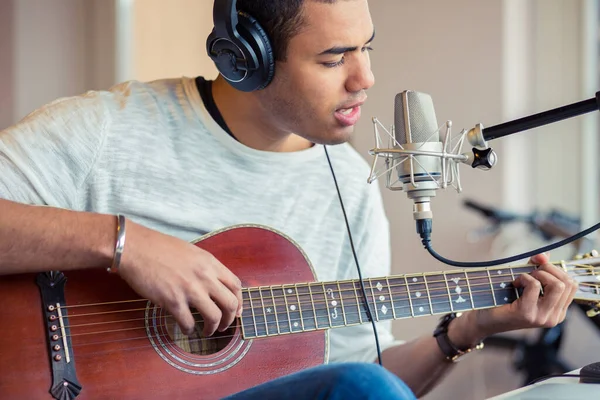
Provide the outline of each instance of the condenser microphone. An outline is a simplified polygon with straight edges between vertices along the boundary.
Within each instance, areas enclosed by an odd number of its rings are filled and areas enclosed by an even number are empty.
[[[432,219],[432,213],[430,205],[431,198],[435,196],[439,186],[438,182],[442,174],[442,160],[439,156],[443,151],[443,144],[440,140],[439,130],[432,99],[428,94],[407,90],[395,96],[394,129],[395,142],[394,147],[408,151],[413,154],[400,154],[394,157],[397,164],[396,168],[398,179],[402,184],[408,197],[413,200],[413,216],[415,220]],[[427,155],[428,152],[437,153],[438,156]]]

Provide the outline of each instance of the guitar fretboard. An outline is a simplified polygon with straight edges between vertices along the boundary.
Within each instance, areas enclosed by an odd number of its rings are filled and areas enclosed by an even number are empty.
[[[514,302],[520,295],[511,283],[519,274],[533,272],[534,266],[511,267],[416,274],[364,279],[365,301],[359,280],[308,283],[257,287],[243,289],[244,309],[241,319],[243,336],[247,339],[355,325],[370,322],[367,307],[376,321],[407,318],[494,307]]]

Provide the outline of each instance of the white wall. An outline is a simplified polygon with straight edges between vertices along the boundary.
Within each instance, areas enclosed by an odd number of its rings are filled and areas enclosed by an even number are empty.
[[[36,108],[58,97],[78,94],[90,89],[105,88],[115,83],[114,0],[54,0],[50,2],[37,0],[4,0],[0,6],[2,20],[6,19],[6,23],[0,24],[3,33],[0,37],[2,45],[2,72],[8,71],[0,79],[2,113],[0,115],[0,125],[4,127],[15,122]]]

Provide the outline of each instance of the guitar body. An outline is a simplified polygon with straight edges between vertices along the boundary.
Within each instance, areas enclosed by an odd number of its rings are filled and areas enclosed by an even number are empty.
[[[192,340],[178,345],[178,333],[172,319],[161,309],[145,301],[131,301],[139,298],[123,280],[102,270],[65,272],[64,298],[67,316],[66,331],[69,341],[63,341],[60,327],[49,312],[48,304],[43,304],[37,274],[16,275],[0,277],[1,319],[3,325],[0,355],[0,399],[52,399],[51,387],[55,397],[85,399],[217,399],[287,374],[325,363],[327,355],[327,331],[316,331],[244,341],[239,324],[200,345]],[[313,282],[315,278],[310,264],[301,250],[291,241],[277,232],[257,226],[238,226],[205,236],[195,243],[213,254],[239,277],[245,287],[284,284],[298,282]],[[65,368],[73,372],[64,382],[59,374]],[[65,348],[70,349],[68,363]]]

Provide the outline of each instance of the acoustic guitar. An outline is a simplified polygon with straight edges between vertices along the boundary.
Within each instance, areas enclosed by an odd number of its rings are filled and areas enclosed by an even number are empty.
[[[163,309],[138,296],[123,280],[102,270],[13,275],[0,277],[2,335],[0,355],[0,399],[217,399],[287,374],[327,362],[329,329],[371,322],[366,307],[377,321],[405,318],[501,306],[517,299],[520,293],[510,284],[518,274],[531,272],[535,267],[530,265],[390,276],[363,280],[366,300],[358,280],[316,282],[312,266],[301,248],[283,234],[263,226],[239,225],[206,235],[194,243],[214,255],[243,281],[243,314],[227,331],[208,337],[201,337],[203,318],[193,309],[197,324],[197,333],[190,336],[183,335],[172,317]],[[593,253],[576,260],[556,263],[580,283],[576,301],[600,305],[600,260]]]

